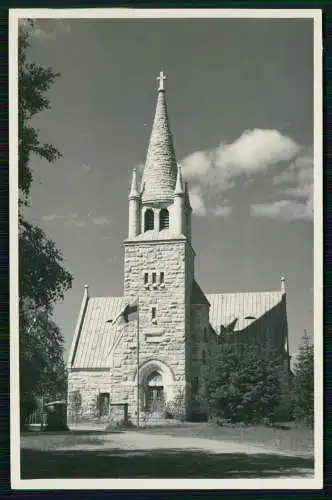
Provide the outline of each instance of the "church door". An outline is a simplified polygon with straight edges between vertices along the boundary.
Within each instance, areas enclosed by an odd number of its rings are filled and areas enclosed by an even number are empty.
[[[147,381],[146,406],[147,410],[152,413],[159,412],[163,410],[164,404],[164,389],[162,381],[162,376],[157,372],[153,372],[149,377]]]

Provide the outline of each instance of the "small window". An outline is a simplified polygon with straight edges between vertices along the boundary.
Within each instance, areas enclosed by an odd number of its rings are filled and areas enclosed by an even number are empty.
[[[197,394],[199,386],[199,381],[198,377],[194,377],[194,379],[192,381],[192,395],[195,396]]]
[[[144,283],[145,285],[149,283],[148,282],[149,277],[148,273],[144,273]]]
[[[155,284],[156,282],[156,272],[153,272],[152,275],[152,283]]]
[[[164,229],[170,228],[169,227],[169,213],[167,209],[164,208],[160,210],[159,217],[159,227],[160,231]]]
[[[151,312],[151,319],[154,320],[156,319],[156,307],[152,307]]]
[[[207,332],[207,328],[205,326],[204,331],[204,341],[207,342],[208,340]]]
[[[99,415],[102,416],[107,416],[109,412],[110,393],[100,393],[98,396],[98,407]]]
[[[154,213],[152,209],[147,209],[144,215],[144,231],[153,230],[154,228]]]
[[[203,349],[202,354],[202,361],[203,365],[206,365],[206,353]]]
[[[160,272],[160,284],[163,284],[164,282],[164,272]]]

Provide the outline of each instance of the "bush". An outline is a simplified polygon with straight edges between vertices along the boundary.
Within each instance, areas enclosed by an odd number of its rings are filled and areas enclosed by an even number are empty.
[[[313,427],[314,423],[314,347],[312,341],[306,332],[302,340],[302,344],[299,348],[299,355],[298,355],[294,370],[294,416],[297,421]]]
[[[173,400],[166,403],[165,412],[165,417],[182,421],[186,420],[185,419],[185,401],[183,392],[179,391]]]
[[[259,423],[264,418],[273,421],[282,393],[282,386],[280,378],[280,374],[284,367],[284,361],[274,349],[268,346],[228,343],[224,343],[221,348],[221,355],[207,383],[207,392],[209,411],[209,415],[214,419],[218,418],[222,421],[229,421],[233,423]]]

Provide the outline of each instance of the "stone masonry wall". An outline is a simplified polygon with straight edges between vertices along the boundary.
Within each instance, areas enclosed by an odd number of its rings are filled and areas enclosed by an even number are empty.
[[[75,423],[80,423],[86,421],[92,421],[98,419],[97,399],[99,393],[110,393],[110,372],[107,370],[94,371],[86,370],[76,370],[69,373],[68,378],[68,404],[67,408],[68,424]]]
[[[186,241],[169,241],[167,242],[141,242],[137,244],[125,244],[124,286],[124,295],[133,299],[139,296],[140,348],[140,367],[150,360],[158,360],[168,366],[173,375],[173,387],[166,388],[166,398],[170,400],[180,393],[186,398],[186,286]],[[136,406],[136,387],[134,383],[135,379],[137,363],[137,330],[136,321],[126,326],[125,338],[119,347],[116,355],[119,368],[112,370],[112,385],[120,398],[124,391],[128,391],[129,414],[135,414]],[[149,273],[149,281],[147,286],[144,282],[144,273]],[[164,284],[160,284],[160,272],[164,272]],[[152,273],[156,273],[156,283],[152,284]],[[156,312],[156,318],[152,319],[152,307]]]

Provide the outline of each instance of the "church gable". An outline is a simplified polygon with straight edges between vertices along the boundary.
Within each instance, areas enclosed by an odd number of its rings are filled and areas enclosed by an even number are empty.
[[[196,281],[194,279],[191,294],[191,305],[205,305],[210,306],[209,302],[204,293],[201,289]]]
[[[115,335],[114,327],[112,325],[111,320],[115,320],[125,307],[128,301],[123,297],[90,297],[88,301],[76,344],[76,349],[73,355],[70,368],[73,369],[94,369],[109,368],[109,364],[107,354],[111,350]]]

